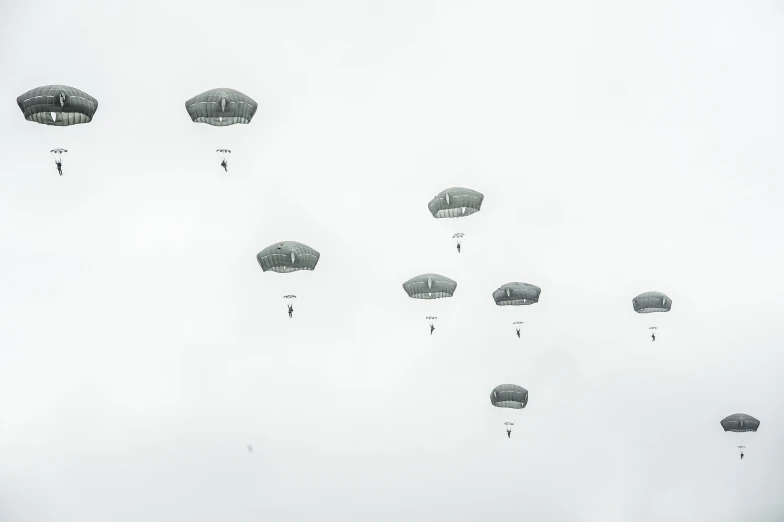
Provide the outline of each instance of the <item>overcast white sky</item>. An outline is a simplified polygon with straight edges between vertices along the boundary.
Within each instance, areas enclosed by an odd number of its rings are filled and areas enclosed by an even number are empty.
[[[784,519],[784,427],[781,335],[784,103],[784,4],[777,1],[614,2],[346,1],[113,2],[6,0],[0,22],[0,150],[3,160],[0,200],[0,521],[13,522],[485,521],[489,520],[778,522]],[[26,122],[14,100],[32,87],[69,84],[98,98],[98,112],[88,125],[57,128]],[[190,122],[184,100],[216,86],[238,89],[260,103],[252,124],[220,128]],[[278,240],[300,241],[322,252],[314,273],[262,273],[256,252]],[[450,186],[467,186],[486,194],[482,212],[465,219],[433,220],[426,207],[433,195]],[[423,271],[445,274],[459,282],[454,298],[429,302],[409,299],[400,285]],[[497,308],[490,293],[506,281],[527,281],[544,289],[538,305]],[[530,390],[530,404],[523,411],[497,410],[489,402],[491,388],[510,381]],[[674,300],[670,314],[634,314],[631,298],[647,290],[663,291]],[[724,433],[718,421],[740,411],[763,421],[754,435]],[[59,178],[48,151],[56,146],[70,150]],[[233,149],[228,174],[221,171],[214,149]],[[294,319],[288,319],[282,294],[298,294]],[[463,253],[457,255],[451,235],[466,232]],[[437,332],[429,336],[425,315],[439,315]],[[504,420],[517,422],[511,440],[504,435]],[[525,320],[522,339],[514,336],[514,320]],[[746,460],[738,460],[737,444],[749,447]],[[655,345],[646,327],[659,325]]]

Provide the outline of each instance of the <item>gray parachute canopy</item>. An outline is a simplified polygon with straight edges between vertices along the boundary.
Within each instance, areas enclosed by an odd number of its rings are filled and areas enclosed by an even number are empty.
[[[257,110],[257,103],[246,95],[236,90],[228,88],[216,88],[204,92],[188,100],[185,104],[187,110],[193,122],[204,123],[215,126],[229,126],[235,124],[248,124]]]
[[[320,258],[320,253],[314,249],[301,243],[292,241],[284,241],[273,244],[267,247],[257,254],[256,258],[263,271],[271,271],[281,273],[288,273],[303,270],[314,270]]]
[[[459,187],[452,187],[442,191],[429,202],[428,207],[432,215],[436,218],[455,218],[467,216],[480,211],[484,195],[471,189]]]
[[[429,273],[431,274],[424,274],[414,277],[403,283],[403,287],[409,297],[417,299],[432,299],[452,297],[456,289],[457,283],[453,280],[445,276]]]
[[[633,308],[638,313],[667,312],[671,310],[672,300],[663,293],[654,291],[649,291],[636,296],[633,300]]]
[[[491,402],[496,407],[519,409],[525,408],[528,401],[528,391],[520,386],[513,384],[501,384],[493,389],[490,396]]]
[[[725,432],[731,431],[732,432],[746,432],[751,431],[756,432],[760,424],[760,421],[749,415],[737,413],[737,414],[729,415],[720,422]]]
[[[496,304],[500,306],[506,306],[510,305],[515,306],[526,305],[530,305],[538,302],[541,291],[540,288],[534,285],[522,282],[510,282],[500,287],[493,292],[493,298]]]
[[[25,119],[42,124],[56,126],[67,126],[86,123],[91,121],[98,106],[97,100],[86,93],[73,87],[62,85],[48,85],[31,89],[18,97],[17,102],[24,115]]]

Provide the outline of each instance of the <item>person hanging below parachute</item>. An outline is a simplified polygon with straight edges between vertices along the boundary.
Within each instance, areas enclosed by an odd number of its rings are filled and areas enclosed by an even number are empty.
[[[301,271],[314,271],[320,258],[320,253],[307,245],[294,241],[284,241],[267,246],[256,255],[256,259],[263,272],[269,272],[286,274]],[[290,318],[293,318],[293,305],[291,300],[297,297],[293,295],[285,295],[284,299],[289,299],[287,310]]]
[[[759,420],[747,414],[738,413],[730,415],[720,421],[721,425],[725,432],[733,432],[737,433],[750,432],[756,432],[760,424]],[[736,446],[740,451],[740,459],[743,460],[745,453],[745,446]]]
[[[501,408],[522,409],[527,406],[528,398],[528,391],[520,386],[513,384],[501,384],[493,389],[490,396],[491,404],[496,407]],[[508,438],[511,438],[511,430],[512,422],[505,422]]]
[[[62,156],[67,153],[67,150],[59,148],[50,151],[53,157],[57,167],[59,175],[61,176],[63,175],[62,168]]]
[[[216,152],[221,160],[220,166],[224,168],[224,169],[227,173],[228,159],[231,153],[231,150],[227,149],[217,149]]]
[[[437,194],[428,204],[428,208],[433,217],[437,219],[450,218],[460,218],[469,216],[480,211],[484,197],[482,193],[463,187],[450,187]],[[462,233],[457,233],[452,236],[457,239],[457,243],[456,248],[460,254],[462,246],[460,239],[465,235]]]
[[[288,305],[288,312],[289,318],[292,318],[293,313],[294,309],[293,308],[292,299],[296,299],[296,295],[287,295],[283,297],[288,300],[287,307]]]
[[[84,91],[65,85],[47,85],[34,88],[17,97],[17,103],[26,120],[49,126],[63,127],[84,124],[91,122],[98,107],[98,101]],[[54,149],[49,152],[53,154],[59,175],[62,176],[62,155],[66,153],[66,149]]]
[[[460,239],[465,235],[462,233],[457,233],[453,235],[453,238],[457,238],[457,243],[456,247],[459,254],[461,251],[461,244]]]
[[[217,127],[225,127],[237,124],[249,124],[257,111],[258,105],[256,101],[239,91],[229,88],[214,88],[199,94],[186,101],[185,106],[187,112],[193,123],[202,123]],[[221,165],[227,173],[228,159],[231,151],[227,149],[218,149],[217,153],[221,156]]]
[[[432,299],[450,298],[454,295],[457,285],[455,281],[443,275],[431,273],[426,273],[414,277],[405,282],[402,286],[409,297],[413,299],[434,300]],[[434,324],[431,323],[431,336],[435,328]],[[432,316],[428,316],[428,319],[436,319]]]
[[[437,318],[436,316],[429,316],[425,318],[429,320],[430,320],[430,334],[432,335],[435,328],[433,321],[438,319]]]
[[[516,334],[519,339],[521,336],[521,329],[520,327],[516,327]],[[513,323],[515,325],[524,324],[522,321],[517,321]]]
[[[645,292],[633,298],[633,307],[634,311],[641,314],[665,312],[669,312],[671,310],[672,300],[662,292],[652,291]],[[655,333],[652,333],[652,341],[655,341]],[[648,328],[655,331],[656,327],[655,327]]]

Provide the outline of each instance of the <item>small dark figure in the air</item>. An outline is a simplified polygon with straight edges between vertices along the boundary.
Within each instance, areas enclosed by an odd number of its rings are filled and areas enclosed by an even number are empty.
[[[289,318],[292,318],[293,314],[293,307],[292,305],[288,305],[288,312]]]
[[[227,173],[227,162],[226,160],[222,160],[221,165]]]
[[[507,429],[507,432],[508,438],[511,438],[511,429]]]
[[[430,332],[431,336],[432,334],[435,329],[435,327],[433,323],[431,323],[430,326]]]
[[[655,333],[652,333],[652,341],[656,342],[655,341],[656,339],[655,337]]]
[[[56,165],[60,176],[62,176],[63,175],[62,170],[62,162],[60,161],[56,161]]]
[[[457,249],[459,254],[461,251],[461,245],[458,241],[457,245]]]
[[[742,461],[744,457],[744,453],[742,451],[740,454],[740,458]]]
[[[517,337],[520,338],[521,336],[521,332],[520,328],[517,328],[516,331]]]

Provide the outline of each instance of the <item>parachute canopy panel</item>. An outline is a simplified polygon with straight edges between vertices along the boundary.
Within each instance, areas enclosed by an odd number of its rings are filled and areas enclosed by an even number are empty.
[[[530,305],[538,302],[541,291],[540,288],[534,285],[522,282],[510,282],[500,287],[493,292],[493,299],[498,306],[510,306]]]
[[[257,109],[257,103],[246,95],[236,90],[228,88],[216,88],[204,92],[188,100],[185,104],[187,111],[193,122],[204,123],[215,126],[229,126],[235,124],[249,124]]]
[[[436,218],[455,218],[467,216],[480,211],[484,195],[474,190],[460,187],[452,187],[441,192],[430,201],[428,207],[432,215]]]
[[[402,285],[409,297],[416,299],[434,299],[452,297],[456,289],[457,283],[453,280],[445,276],[430,273],[417,276],[410,279]]]
[[[528,401],[528,391],[520,386],[513,384],[501,384],[493,389],[490,396],[492,404],[497,407],[519,409],[525,408]]]
[[[48,85],[31,89],[17,98],[18,105],[22,111],[25,119],[42,124],[56,126],[67,126],[86,123],[91,121],[98,107],[98,101],[88,94],[73,87],[62,85]]]
[[[257,260],[264,272],[269,271],[281,273],[288,273],[303,270],[314,270],[320,258],[320,253],[314,249],[301,243],[292,241],[284,241],[273,244],[267,247],[257,254]]]
[[[747,432],[751,431],[756,432],[760,424],[759,420],[749,415],[737,413],[737,414],[730,415],[721,421],[721,425],[725,432]]]
[[[649,291],[636,296],[633,300],[633,308],[638,313],[667,312],[671,310],[672,300],[663,293],[654,291]]]

